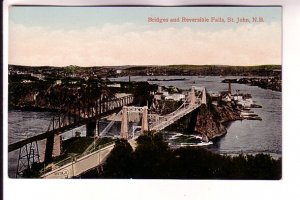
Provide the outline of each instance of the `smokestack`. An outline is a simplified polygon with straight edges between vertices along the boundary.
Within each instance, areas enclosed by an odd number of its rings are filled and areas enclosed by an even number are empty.
[[[231,94],[231,82],[229,80],[228,85],[228,93]]]

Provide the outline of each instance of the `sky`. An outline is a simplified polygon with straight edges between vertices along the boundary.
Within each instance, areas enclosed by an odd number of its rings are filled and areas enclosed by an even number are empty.
[[[70,65],[87,66],[152,65],[186,64],[201,65],[207,64],[220,65],[243,65],[281,64],[281,7],[32,7],[12,6],[9,10],[8,58],[9,64],[40,66],[46,65],[53,66],[66,66]],[[193,22],[187,23],[181,21],[182,17],[191,18],[207,18],[210,22]],[[168,22],[163,23],[149,22],[148,18],[167,18]],[[212,22],[211,17],[218,18],[223,18],[225,22]],[[264,22],[252,22],[253,17],[262,17]],[[248,18],[250,22],[244,22],[236,23],[238,18]],[[180,22],[170,22],[171,19],[180,18]],[[227,18],[232,18],[235,22],[228,22]]]

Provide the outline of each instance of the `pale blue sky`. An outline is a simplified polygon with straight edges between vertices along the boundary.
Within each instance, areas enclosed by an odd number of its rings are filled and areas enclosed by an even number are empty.
[[[24,65],[42,65],[65,66],[72,64],[83,66],[117,65],[190,64],[256,65],[265,64],[281,64],[281,7],[28,7],[16,6],[9,9],[9,63]],[[170,18],[184,17],[188,18],[213,17],[233,18],[242,17],[252,19],[252,17],[264,17],[264,23],[183,23],[148,23],[148,17]]]
[[[166,17],[170,18],[177,17],[187,17],[191,18],[196,17],[229,17],[251,17],[260,16],[264,17],[266,23],[277,22],[281,22],[281,7],[23,7],[10,7],[9,17],[10,21],[17,24],[22,24],[26,26],[46,26],[55,29],[80,29],[93,26],[100,26],[106,23],[118,24],[129,23],[134,23],[138,25],[148,25],[152,26],[151,28],[180,27],[187,26],[193,28],[203,28],[209,30],[213,30],[227,28],[235,28],[239,25],[232,23],[221,24],[189,23],[179,23],[175,24],[167,23],[163,24],[153,23],[147,23],[147,17]]]

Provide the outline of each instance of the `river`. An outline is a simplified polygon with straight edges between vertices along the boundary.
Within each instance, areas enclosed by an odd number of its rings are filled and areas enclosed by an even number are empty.
[[[239,84],[232,84],[232,91],[240,90],[241,93],[250,93],[254,102],[263,107],[253,109],[262,119],[261,121],[247,120],[233,122],[227,125],[227,134],[212,144],[204,147],[214,152],[225,154],[231,154],[248,153],[252,154],[259,153],[267,153],[275,157],[281,157],[282,153],[282,96],[281,92],[262,89],[258,87]],[[9,111],[8,116],[8,144],[46,131],[49,125],[50,121],[54,114],[50,112],[31,112]],[[143,76],[132,76],[130,81],[147,81],[148,78],[161,80],[166,79],[185,79],[187,80],[169,81],[148,81],[162,86],[174,86],[183,89],[188,89],[194,86],[205,86],[209,92],[227,91],[228,84],[220,82],[226,78],[241,78],[236,76],[229,76],[225,77],[211,76],[202,77],[194,76],[153,76],[149,77]],[[9,176],[14,178],[16,165],[16,160],[18,156],[18,151],[9,153]],[[85,136],[85,127],[82,126],[63,135],[64,139],[70,137],[78,130]],[[111,78],[112,81],[128,81],[128,77],[120,77],[118,78]],[[180,135],[180,133],[168,133],[170,140],[176,136]],[[196,138],[198,136],[188,136]]]
[[[254,102],[255,103],[263,107],[251,109],[263,119],[261,121],[251,120],[236,121],[228,124],[227,130],[227,134],[218,141],[215,142],[211,145],[206,146],[209,150],[223,154],[232,154],[247,153],[251,154],[260,153],[267,153],[275,157],[281,157],[282,153],[282,92],[263,89],[256,86],[250,86],[242,84],[231,84],[232,92],[240,91],[240,93],[250,93]],[[227,90],[229,84],[220,82],[225,79],[242,78],[238,76],[228,76],[224,77],[214,76],[207,76],[203,77],[193,76],[153,76],[149,77],[141,76],[130,76],[131,81],[145,81],[150,78],[159,80],[174,79],[184,79],[186,80],[172,81],[150,81],[148,82],[164,86],[174,86],[183,89],[188,89],[194,86],[203,86],[207,88],[208,92],[218,92]],[[118,78],[111,78],[112,81],[128,81],[128,77],[120,77]],[[171,136],[178,135],[178,133],[170,134]]]

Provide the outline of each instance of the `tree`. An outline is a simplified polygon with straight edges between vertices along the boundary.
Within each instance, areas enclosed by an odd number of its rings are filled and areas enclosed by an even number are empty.
[[[276,180],[281,178],[281,159],[275,160],[268,155],[263,154],[253,155],[225,156],[219,155],[200,147],[186,147],[175,149],[170,149],[160,133],[156,133],[148,132],[137,139],[138,146],[134,152],[128,142],[124,139],[116,141],[116,146],[107,160],[104,170],[104,177],[109,178],[132,178],[153,179],[157,178],[162,179],[241,179],[266,180]]]
[[[172,155],[167,143],[163,139],[162,135],[160,134],[147,133],[147,134],[140,136],[137,140],[138,145],[134,153],[134,163],[135,169],[134,178],[168,178],[168,172],[170,168],[170,160]]]
[[[112,150],[110,155],[107,159],[106,163],[104,166],[104,172],[103,177],[110,178],[131,178],[132,176],[133,162],[132,158],[132,154],[133,150],[129,143],[124,139],[119,139],[117,140],[116,140],[114,149]]]

